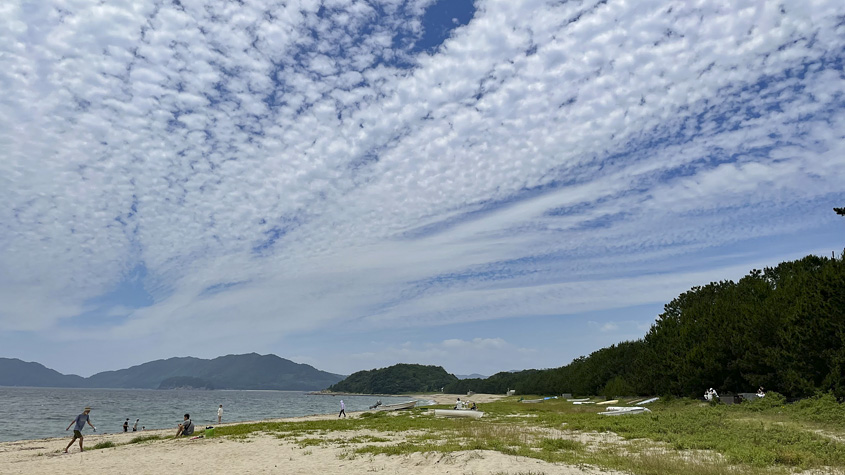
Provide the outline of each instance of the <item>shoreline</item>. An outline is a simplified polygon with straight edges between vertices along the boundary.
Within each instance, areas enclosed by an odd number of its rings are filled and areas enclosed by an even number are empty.
[[[355,453],[354,449],[369,446],[400,444],[407,441],[410,433],[361,428],[346,424],[338,431],[316,432],[294,430],[283,435],[259,431],[243,436],[228,436],[208,438],[174,438],[176,429],[159,429],[136,432],[104,434],[85,432],[84,451],[80,452],[77,444],[71,447],[67,455],[62,452],[73,435],[69,432],[67,437],[0,442],[0,474],[20,473],[101,475],[128,472],[144,474],[197,471],[207,474],[254,473],[279,473],[335,475],[364,474],[374,472],[442,475],[460,473],[541,473],[552,475],[617,474],[612,471],[554,463],[487,450],[469,450],[457,452],[417,452],[401,455],[367,454]],[[442,394],[406,395],[414,399],[432,400],[437,404],[452,404],[458,397],[484,404],[506,396],[477,394],[473,396]],[[269,422],[303,422],[337,419],[334,413],[218,424],[217,427]],[[132,438],[156,435],[163,438],[139,443],[128,443]],[[111,442],[113,447],[91,450],[96,443]],[[349,412],[349,419],[358,418],[369,411]],[[196,435],[203,435],[203,429],[197,428]]]
[[[491,402],[506,397],[502,395],[478,394],[468,397],[464,395],[438,393],[434,394],[412,394],[408,395],[380,394],[335,393],[331,395],[356,396],[405,397],[409,399],[430,401],[437,405],[451,405],[458,397],[481,404]],[[171,428],[157,428],[125,432],[92,432],[90,427],[86,426],[83,435],[86,441],[84,445],[88,445],[88,441],[96,438],[97,442],[102,438],[111,437],[131,439],[137,437],[148,435],[157,435],[161,436],[174,435],[177,429],[175,425]],[[337,417],[335,412],[298,416],[248,420],[206,424],[215,427],[222,427],[246,424],[307,421],[322,420],[329,420]],[[4,445],[52,441],[57,440],[70,440],[73,432],[67,430],[67,435],[62,437],[48,437],[29,439],[21,439],[9,441],[0,441],[0,453],[2,453]],[[348,411],[347,415],[352,418],[371,411]],[[201,435],[205,429],[195,421],[195,435]]]

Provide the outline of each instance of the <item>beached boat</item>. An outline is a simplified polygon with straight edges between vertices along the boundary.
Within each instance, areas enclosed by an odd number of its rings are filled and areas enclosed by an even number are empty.
[[[612,400],[599,402],[595,403],[598,405],[605,405],[620,402],[616,399]]]
[[[524,399],[520,401],[523,403],[539,403],[544,401],[546,399],[542,398],[538,398],[540,399]]]
[[[466,418],[481,418],[485,414],[481,411],[473,410],[465,410],[443,409],[434,409],[434,415],[438,417]]]
[[[412,401],[408,401],[400,403],[384,405],[381,405],[373,409],[376,411],[390,411],[410,409],[414,408],[417,402],[416,399]]]
[[[604,412],[597,413],[601,415],[613,416],[644,413],[647,412],[652,412],[648,409],[643,407],[627,407],[611,406],[606,408]]]
[[[571,398],[566,400],[569,402],[583,402],[588,401],[591,399],[589,398]]]
[[[637,406],[651,403],[656,401],[660,398],[659,397],[655,397],[653,398],[647,399],[643,401],[636,403]]]
[[[595,402],[593,401],[576,401],[571,404],[576,405],[582,405],[595,404]]]

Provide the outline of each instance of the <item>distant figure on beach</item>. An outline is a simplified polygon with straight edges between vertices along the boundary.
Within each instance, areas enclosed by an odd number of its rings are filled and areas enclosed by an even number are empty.
[[[457,400],[454,409],[458,410],[463,409],[464,409],[464,404],[459,397]]]
[[[340,400],[340,411],[338,417],[339,419],[341,416],[346,417],[345,409],[345,405],[343,400]]]
[[[756,395],[758,398],[762,398],[765,397],[765,392],[763,387],[761,386],[760,386],[757,391]]]
[[[73,444],[75,440],[79,439],[80,452],[83,452],[83,436],[81,431],[86,423],[91,426],[94,431],[96,431],[96,427],[90,422],[89,414],[91,410],[90,407],[85,407],[83,412],[72,421],[66,429],[67,432],[75,423],[73,434],[74,432],[73,438],[64,450],[64,453],[68,453],[69,447]]]
[[[222,423],[223,408],[222,404],[220,404],[217,412],[217,416],[218,424]]]
[[[188,436],[193,435],[194,431],[194,425],[190,418],[190,416],[187,412],[184,416],[184,421],[179,425],[177,430],[176,437],[183,436]]]
[[[136,419],[135,423],[133,425],[132,431],[135,432],[139,429],[138,428],[139,419]]]
[[[470,409],[473,410],[477,410],[477,406],[475,402],[472,402],[471,407]]]
[[[128,432],[129,422],[129,418],[127,418],[123,424],[123,430],[124,432]]]

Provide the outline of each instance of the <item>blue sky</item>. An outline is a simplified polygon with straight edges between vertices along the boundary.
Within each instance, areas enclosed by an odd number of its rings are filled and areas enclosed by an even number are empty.
[[[729,2],[480,0],[384,0],[11,2],[0,5],[0,240],[0,356],[36,361],[65,373],[90,374],[174,356],[214,357],[232,353],[271,353],[340,374],[405,362],[441,365],[457,375],[560,366],[611,343],[642,337],[668,300],[696,285],[740,277],[750,270],[811,254],[839,254],[845,246],[845,221],[830,210],[845,203],[845,6],[840,1]]]

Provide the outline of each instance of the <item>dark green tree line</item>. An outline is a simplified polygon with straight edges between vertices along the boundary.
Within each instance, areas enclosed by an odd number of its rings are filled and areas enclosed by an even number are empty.
[[[560,368],[496,374],[484,380],[456,381],[446,386],[447,391],[462,393],[468,391],[501,393],[514,388],[521,394],[602,394],[611,396],[624,394],[698,396],[709,386],[723,391],[749,392],[761,385],[791,397],[807,396],[818,391],[832,391],[839,397],[845,397],[845,263],[842,259],[808,256],[802,259],[751,272],[737,282],[723,281],[693,288],[669,302],[642,340],[619,343],[579,358]]]

